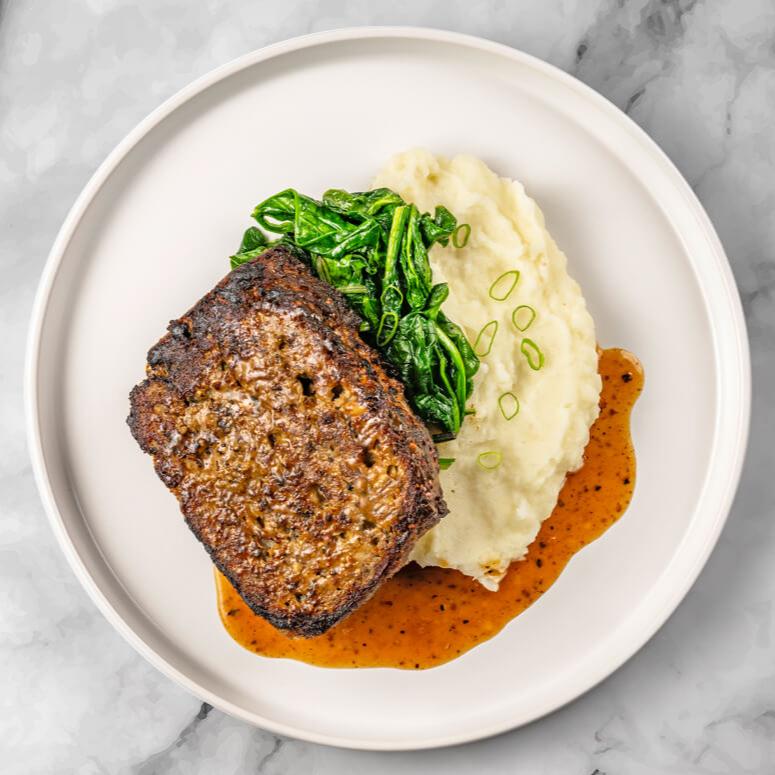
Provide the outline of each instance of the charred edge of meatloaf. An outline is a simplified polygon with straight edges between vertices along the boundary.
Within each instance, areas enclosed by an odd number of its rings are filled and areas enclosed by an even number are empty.
[[[227,561],[220,559],[217,546],[210,546],[193,523],[192,515],[183,509],[188,524],[206,548],[216,566],[228,578],[252,610],[279,628],[308,636],[321,634],[365,602],[379,586],[405,563],[416,540],[448,512],[438,484],[437,454],[427,429],[411,411],[405,399],[402,385],[389,375],[379,354],[360,339],[359,320],[342,295],[318,279],[288,250],[278,246],[234,270],[186,314],[170,323],[167,334],[148,352],[148,378],[131,391],[131,412],[127,421],[135,439],[144,451],[152,455],[158,475],[175,494],[183,476],[180,461],[163,454],[167,439],[154,428],[153,406],[160,397],[184,407],[193,401],[207,372],[221,362],[224,322],[230,318],[244,318],[255,304],[279,314],[303,314],[305,324],[314,335],[324,337],[332,358],[347,357],[348,350],[357,352],[370,379],[381,389],[362,399],[368,412],[378,415],[384,411],[401,414],[400,430],[421,452],[409,460],[406,493],[396,528],[399,534],[368,583],[352,589],[334,610],[325,609],[317,613],[288,613],[271,606],[272,601],[247,594]],[[400,440],[395,432],[396,453],[401,455]],[[331,336],[332,328],[342,335]]]

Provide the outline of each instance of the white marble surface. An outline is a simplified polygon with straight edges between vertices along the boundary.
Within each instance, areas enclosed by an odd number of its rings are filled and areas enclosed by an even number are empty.
[[[0,0],[0,425],[3,443],[0,455],[0,771],[4,773],[336,773],[576,773],[604,775],[775,773],[775,654],[773,608],[775,589],[775,493],[773,486],[775,414],[775,5],[772,0],[401,0],[390,1],[216,0]],[[413,754],[373,754],[338,750],[279,739],[226,717],[183,692],[139,658],[103,619],[79,587],[54,542],[35,489],[25,447],[21,387],[24,341],[33,293],[49,247],[68,207],[100,161],[133,125],[167,96],[209,69],[263,44],[309,31],[360,24],[412,24],[443,27],[483,35],[533,53],[573,73],[620,105],[657,140],[683,171],[711,214],[728,252],[743,296],[752,341],[755,391],[751,446],[741,488],[722,540],[693,591],[658,635],[633,659],[599,687],[566,708],[521,730],[465,747]]]

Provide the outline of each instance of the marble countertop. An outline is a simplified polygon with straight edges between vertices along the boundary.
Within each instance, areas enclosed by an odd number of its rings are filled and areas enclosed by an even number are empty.
[[[107,0],[0,0],[0,363],[0,676],[0,770],[4,773],[264,773],[504,773],[609,775],[775,773],[775,656],[773,605],[775,590],[775,303],[775,5],[772,0],[401,0],[386,2],[277,0],[208,2]],[[247,51],[303,32],[362,24],[408,24],[441,27],[485,36],[537,55],[576,75],[629,113],[674,159],[710,213],[728,252],[743,299],[753,349],[754,395],[752,438],[741,487],[720,542],[695,587],[670,620],[645,648],[600,686],[562,710],[521,730],[463,747],[421,753],[379,754],[338,750],[279,738],[234,720],[191,697],[143,661],[104,620],[80,588],[55,543],[37,495],[25,446],[21,382],[26,331],[34,291],[50,245],[74,198],[109,150],[150,110],[193,78]]]

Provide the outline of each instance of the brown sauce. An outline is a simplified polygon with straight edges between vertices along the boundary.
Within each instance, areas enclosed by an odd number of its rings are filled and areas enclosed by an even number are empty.
[[[216,573],[219,614],[229,634],[242,646],[263,656],[286,657],[325,667],[390,667],[416,669],[433,667],[453,659],[498,633],[505,625],[531,605],[551,586],[573,555],[608,529],[625,511],[633,493],[635,478],[635,457],[629,429],[630,412],[643,387],[643,370],[635,357],[620,349],[608,349],[600,353],[599,370],[603,380],[600,416],[591,429],[583,467],[568,477],[552,515],[544,522],[525,559],[513,563],[497,592],[490,592],[475,581],[452,569],[422,568],[412,563],[383,585],[371,600],[327,633],[311,639],[289,637],[252,612],[221,574]]]

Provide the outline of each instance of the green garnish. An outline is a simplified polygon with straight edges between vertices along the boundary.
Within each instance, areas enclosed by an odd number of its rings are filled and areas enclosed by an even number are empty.
[[[520,412],[520,404],[516,395],[511,392],[505,392],[499,397],[498,402],[499,408],[504,418],[508,421],[514,418]]]
[[[485,470],[493,470],[499,467],[502,461],[502,454],[498,451],[488,451],[480,454],[477,458],[477,464]]]
[[[454,462],[455,462],[456,458],[439,458],[439,466],[440,470],[446,470],[450,468]]]
[[[532,340],[528,338],[523,338],[521,345],[521,352],[526,357],[529,367],[536,371],[541,369],[544,364],[544,355],[536,343]]]
[[[536,316],[536,312],[534,308],[528,305],[520,305],[515,308],[512,314],[512,321],[516,329],[522,332],[526,331],[533,322]],[[527,318],[525,321],[525,314],[521,315],[523,321],[521,326],[517,319],[521,312],[527,311]]]
[[[263,232],[259,229],[255,227],[250,227],[245,232],[239,248],[236,254],[230,257],[231,268],[233,269],[255,257],[261,253],[269,247],[269,242]]]
[[[492,348],[493,344],[498,328],[498,320],[492,320],[486,324],[480,331],[476,338],[473,349],[476,356],[480,358],[489,354]]]
[[[465,247],[469,240],[471,232],[471,226],[466,223],[458,226],[452,234],[452,243],[454,247],[459,249]],[[460,236],[462,233],[464,236]]]
[[[506,300],[516,286],[520,278],[520,272],[517,270],[510,270],[500,275],[492,284],[489,290],[489,295],[493,300],[500,301]]]
[[[434,285],[427,251],[436,243],[464,247],[471,233],[470,224],[458,224],[452,212],[439,205],[433,214],[422,213],[391,190],[382,188],[360,193],[331,189],[318,201],[289,188],[260,203],[252,213],[258,225],[248,230],[237,254],[232,259],[232,267],[238,266],[277,242],[293,248],[319,278],[343,292],[349,304],[362,317],[361,332],[397,370],[413,408],[424,421],[454,438],[463,421],[479,359],[460,328],[443,314],[441,307],[449,292],[445,283]],[[280,235],[271,242],[263,231]]]

